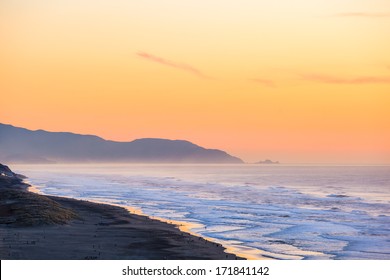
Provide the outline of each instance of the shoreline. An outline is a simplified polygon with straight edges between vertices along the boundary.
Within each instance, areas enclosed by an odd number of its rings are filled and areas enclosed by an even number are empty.
[[[192,236],[200,238],[209,242],[221,245],[224,249],[224,253],[235,255],[237,259],[256,260],[275,260],[274,258],[266,257],[266,252],[260,252],[260,250],[242,246],[240,246],[240,250],[233,245],[229,246],[219,240],[203,236],[199,234],[192,230],[199,227],[203,225],[193,223],[162,218],[160,217],[147,215],[140,209],[129,206],[120,205],[111,203],[94,200],[81,200],[70,197],[64,196],[52,196],[62,198],[73,199],[81,201],[89,202],[97,204],[106,205],[122,208],[126,210],[131,215],[136,215],[141,216],[167,224],[172,225],[177,228],[181,232],[190,234]],[[44,196],[50,196],[45,194],[41,192],[37,186],[31,184],[27,181],[28,186],[29,184],[28,191]],[[259,251],[261,254],[261,258],[259,258]],[[247,253],[243,252],[247,250]]]
[[[229,252],[228,249],[219,244],[182,230],[177,223],[162,221],[143,215],[132,213],[124,207],[57,196],[52,196],[37,194],[28,189],[32,186],[19,179],[9,184],[0,180],[0,189],[2,193],[0,200],[0,259],[49,260],[73,259],[78,260],[86,259],[127,260],[141,260],[154,259],[158,260],[173,259],[183,259],[194,260],[203,259],[228,260],[245,259]]]
[[[92,202],[100,204],[106,204],[126,209],[129,213],[148,217],[153,220],[157,220],[169,224],[173,225],[181,231],[188,233],[193,236],[200,237],[210,242],[222,245],[225,249],[225,252],[236,256],[241,259],[254,260],[275,260],[279,259],[268,252],[257,248],[250,247],[237,240],[231,240],[219,239],[203,235],[202,233],[205,226],[204,224],[191,222],[192,221],[175,220],[164,218],[150,214],[143,213],[142,205],[138,207],[134,207],[130,205],[117,204],[113,202],[83,197],[73,197],[61,194],[46,194],[41,190],[41,186],[34,184],[27,177],[25,181],[29,186],[29,190],[38,194],[45,195],[50,195],[57,196],[79,200]],[[24,170],[20,173],[28,173],[28,170]]]

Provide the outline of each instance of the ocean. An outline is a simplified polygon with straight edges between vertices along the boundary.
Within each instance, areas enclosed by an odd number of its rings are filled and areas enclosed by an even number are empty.
[[[190,230],[194,233],[223,244],[230,251],[250,258],[259,259],[267,258],[280,259],[390,259],[390,166],[301,166],[246,164],[236,165],[213,165],[103,164],[67,165],[53,164],[51,165],[17,165],[11,166],[15,171],[28,177],[28,181],[44,194],[70,197],[132,207],[147,215],[180,223],[190,224]]]

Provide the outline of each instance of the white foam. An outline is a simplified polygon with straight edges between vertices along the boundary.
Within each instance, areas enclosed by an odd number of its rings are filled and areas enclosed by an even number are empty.
[[[38,186],[43,193],[95,200],[140,208],[147,215],[180,221],[195,222],[202,225],[194,230],[201,235],[225,242],[246,250],[253,248],[261,250],[271,257],[286,259],[329,259],[334,258],[361,259],[390,259],[390,186],[390,170],[383,167],[374,168],[354,167],[325,168],[311,167],[262,167],[249,165],[231,166],[183,166],[165,165],[151,166],[146,165],[84,166],[64,166],[57,165],[44,168],[31,166],[20,167],[17,171],[28,176],[30,181]]]

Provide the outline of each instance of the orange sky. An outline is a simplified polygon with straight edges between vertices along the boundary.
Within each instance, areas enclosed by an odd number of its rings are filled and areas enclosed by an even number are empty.
[[[205,147],[222,149],[247,161],[255,161],[267,158],[291,162],[390,163],[390,0],[223,0],[201,1],[197,0],[137,1],[114,0],[110,1],[80,0],[0,0],[0,122],[33,129],[95,134],[107,139],[125,141],[146,137],[185,139]]]

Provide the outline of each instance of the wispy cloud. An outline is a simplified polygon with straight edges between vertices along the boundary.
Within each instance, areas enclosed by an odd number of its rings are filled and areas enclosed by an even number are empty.
[[[186,64],[174,62],[154,55],[144,52],[138,52],[136,55],[140,57],[149,61],[153,62],[166,66],[178,69],[192,74],[197,76],[201,78],[210,78],[199,70],[192,66]]]
[[[351,12],[347,13],[339,13],[334,15],[334,16],[339,17],[353,17],[370,18],[383,18],[390,17],[390,13],[375,13],[357,12]]]
[[[258,78],[253,78],[255,79],[250,79],[250,81],[254,82],[267,87],[272,87],[272,88],[276,87],[276,83],[275,85],[274,81],[268,79]]]
[[[334,84],[381,84],[379,83],[385,84],[390,83],[390,76],[363,76],[351,78],[324,75],[320,74],[305,74],[300,76],[305,80],[323,83]]]

